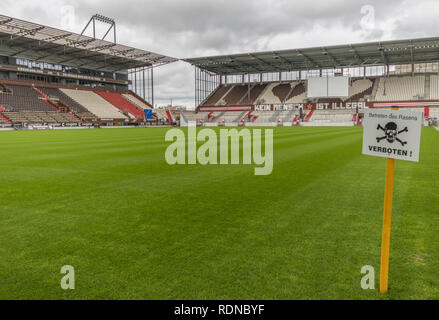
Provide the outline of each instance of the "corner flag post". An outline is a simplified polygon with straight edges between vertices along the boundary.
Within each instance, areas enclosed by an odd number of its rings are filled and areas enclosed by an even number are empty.
[[[392,210],[393,200],[394,178],[395,159],[391,158],[387,158],[386,163],[385,193],[384,198],[383,225],[382,235],[381,258],[380,281],[380,293],[385,294],[388,290],[389,257],[390,253],[390,246],[391,224]],[[398,107],[392,107],[391,110],[398,110]]]
[[[394,184],[394,177],[395,159],[387,158],[386,169],[385,195],[384,200],[383,226],[382,235],[381,259],[380,282],[380,293],[385,294],[388,289],[389,256],[390,246],[391,223],[392,211],[393,190]]]

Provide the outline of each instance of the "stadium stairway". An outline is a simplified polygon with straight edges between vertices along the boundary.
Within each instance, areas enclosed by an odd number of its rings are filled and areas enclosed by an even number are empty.
[[[424,110],[424,115],[425,121],[429,121],[428,120],[430,116],[430,107],[425,107]]]
[[[9,119],[8,119],[3,115],[0,113],[0,118],[4,120],[7,124],[10,124],[11,123]]]
[[[128,100],[136,106],[143,111],[146,109],[153,109],[152,105],[150,104],[145,100],[144,99],[133,92],[131,91],[128,92],[130,93],[123,93],[122,96]]]
[[[137,103],[135,102],[139,101],[141,105],[140,104],[140,108],[146,109],[151,108],[149,109],[153,109],[153,106],[143,98],[141,97],[133,91],[130,90],[128,94],[122,94],[122,95],[130,100],[131,100],[132,97],[134,97],[134,100],[132,100],[133,103],[137,105]],[[145,106],[146,104],[146,108]]]
[[[42,97],[47,100],[50,98],[40,90],[38,88],[34,87],[32,88],[37,92],[42,96],[44,96]]]
[[[233,122],[238,122],[239,124],[247,113],[247,111],[245,111],[241,113]]]
[[[287,94],[283,102],[283,103],[287,101],[293,94],[293,92],[296,87],[296,85],[293,85]]]
[[[311,119],[314,113],[314,110],[311,110],[307,115],[305,119],[305,122],[310,122]]]
[[[215,117],[210,120],[212,121],[210,122],[217,123],[222,119],[221,117],[225,115],[227,111],[223,111]]]
[[[68,112],[67,113],[69,114],[79,122],[83,123],[84,121],[80,118],[71,110]]]
[[[430,92],[431,80],[431,76],[428,74],[427,73],[425,77],[424,90],[424,98],[425,100],[429,100],[430,98]]]
[[[289,110],[291,111],[288,111],[287,115],[281,120],[284,122],[288,122],[288,124],[291,120],[292,122],[293,115],[295,112],[294,110]]]
[[[382,78],[381,77],[377,77],[379,78],[376,78],[374,82],[372,91],[371,95],[371,99],[372,101],[376,101],[376,97],[378,92],[379,86],[380,88],[380,83]]]
[[[292,87],[291,83],[279,83],[277,86],[272,89],[273,94],[283,103],[287,100],[288,96],[292,91],[295,88],[293,87]]]
[[[166,115],[168,120],[171,124],[175,122],[174,121],[172,117],[171,113],[168,109],[166,112]]]
[[[252,115],[253,111],[249,111],[244,117],[242,120],[244,123],[247,118],[250,122],[254,122],[252,121],[251,121],[253,116]]]
[[[280,113],[282,112],[280,111],[276,111],[272,114],[274,115],[269,119],[269,122],[274,122],[278,121]]]
[[[96,93],[116,107],[122,111],[128,112],[131,115],[137,119],[143,119],[145,118],[145,114],[143,110],[141,110],[135,105],[120,94],[116,92],[102,91],[97,91]]]
[[[12,93],[10,89],[5,86],[4,84],[0,83],[0,92],[5,93]]]
[[[55,109],[55,111],[60,112],[60,110],[55,104],[50,101],[49,97],[40,90],[38,88],[34,87],[33,88],[34,90],[44,98],[42,99],[45,103],[49,105]]]
[[[238,120],[238,123],[243,125],[244,124],[246,119],[248,119],[249,115],[252,111],[249,112],[245,111]]]
[[[363,100],[365,96],[371,96],[373,93],[375,80],[373,79],[369,79],[371,82],[371,86],[366,89],[354,94],[343,101],[360,101],[362,98]]]

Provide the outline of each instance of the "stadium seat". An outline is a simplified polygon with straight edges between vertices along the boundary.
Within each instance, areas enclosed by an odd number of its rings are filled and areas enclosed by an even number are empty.
[[[439,98],[439,76],[437,75],[430,75],[430,99],[434,99],[438,100]]]
[[[377,93],[375,99],[377,101],[393,101],[416,100],[422,100],[425,96],[425,75],[419,75],[415,76],[394,76],[380,79],[378,88]]]
[[[8,84],[6,86],[9,92],[0,92],[0,103],[3,107],[9,111],[54,111],[55,109],[46,102],[42,100],[43,97],[31,86],[12,85]]]
[[[118,120],[127,120],[126,116],[118,109],[106,100],[97,94],[92,91],[67,89],[61,88],[61,91],[81,105],[87,108],[90,112],[94,114],[101,119]]]
[[[349,88],[349,96],[346,100],[345,98],[344,101],[355,101],[357,102],[364,98],[367,95],[371,95],[372,93],[373,88],[374,84],[374,80],[372,79],[358,79],[353,81]]]
[[[279,99],[282,103],[286,101],[292,90],[295,86],[297,84],[293,83],[294,84],[286,83],[282,83],[280,84],[279,84],[272,89],[273,94]]]
[[[119,93],[118,92],[100,91],[96,91],[96,93],[106,100],[119,109],[124,112],[126,112],[132,117],[138,119],[143,119],[145,118],[145,114],[143,110],[139,108],[134,104]]]
[[[145,101],[142,100],[131,93],[126,93],[122,94],[122,96],[129,100],[139,108],[142,110],[148,109],[152,109],[152,106]]]
[[[203,106],[215,106],[224,96],[230,89],[232,87],[224,85],[223,85],[218,88],[207,98],[203,104]]]
[[[257,84],[253,86],[252,86],[250,91],[250,95],[246,94],[245,93],[244,97],[239,103],[243,105],[252,104],[256,103],[255,102],[262,93],[267,86],[267,84]]]
[[[235,85],[224,98],[224,102],[225,101],[227,105],[238,105],[239,103],[244,97],[248,92],[248,85]]]

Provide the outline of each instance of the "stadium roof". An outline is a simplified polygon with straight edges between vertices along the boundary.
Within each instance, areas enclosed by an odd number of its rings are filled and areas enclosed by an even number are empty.
[[[423,38],[420,39],[378,42],[319,47],[303,49],[281,50],[263,52],[192,58],[183,60],[204,70],[223,75],[288,71],[294,71],[318,69],[328,69],[346,67],[388,65],[395,65],[417,63],[439,62],[439,38]]]
[[[133,48],[126,46],[82,35],[17,19],[2,15],[0,15],[0,55],[10,56],[49,63],[94,70],[99,70],[111,72],[135,68],[157,66],[177,61],[177,59],[151,52]]]

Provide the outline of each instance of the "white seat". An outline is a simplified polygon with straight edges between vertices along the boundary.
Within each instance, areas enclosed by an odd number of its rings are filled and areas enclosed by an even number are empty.
[[[92,91],[85,90],[81,90],[65,89],[61,88],[60,90],[84,107],[101,119],[127,119],[125,115],[117,108],[100,96]]]

